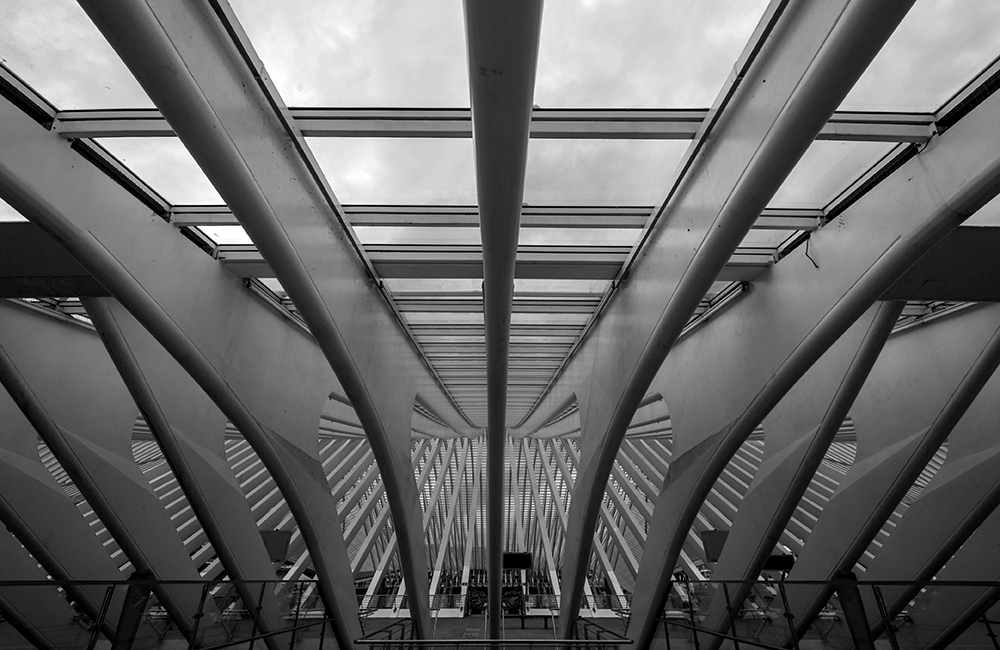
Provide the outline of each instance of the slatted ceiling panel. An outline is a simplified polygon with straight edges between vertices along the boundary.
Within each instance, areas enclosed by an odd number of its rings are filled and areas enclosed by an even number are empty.
[[[245,466],[249,463],[253,463],[256,458],[251,446],[244,440],[240,439],[227,439],[224,446],[226,458],[235,476],[247,470]]]
[[[903,500],[904,504],[910,504],[917,499],[939,470],[946,460],[948,449],[948,443],[946,439],[935,453],[908,491]]]
[[[644,473],[639,469],[626,451],[621,449],[618,456],[618,462],[626,476],[644,497],[647,503],[651,502],[656,496],[648,479]]]
[[[84,500],[78,489],[44,442],[39,439],[38,444],[38,452],[40,460],[60,486],[61,486],[70,499],[77,503]]]
[[[669,455],[665,453],[665,450],[653,444],[648,440],[645,439],[635,440],[635,447],[639,453],[660,477],[665,477],[669,466]]]
[[[824,468],[822,465],[814,475],[807,490],[812,494],[823,500],[824,503],[832,497],[839,485],[839,481],[830,478],[823,473]]]
[[[636,469],[657,494],[662,483],[662,478],[657,475],[648,461],[639,453],[638,448],[634,446],[632,441],[625,440],[620,451]]]
[[[128,563],[128,560],[124,556],[117,542],[89,506],[86,501],[82,501],[77,504],[86,522],[99,541],[112,558],[117,564]]]
[[[909,506],[900,502],[869,544],[858,564],[863,566],[875,558],[882,547],[904,516]]]
[[[740,499],[744,496],[749,489],[749,485],[752,483],[756,470],[759,466],[759,462],[755,465],[751,465],[748,459],[739,452],[729,461],[723,475],[729,484],[740,493]],[[750,471],[749,467],[753,467],[753,471]]]
[[[718,494],[718,491],[713,488],[703,504],[701,511],[708,520],[706,523],[708,528],[722,530],[727,530],[731,528],[732,522],[735,517],[736,508],[730,503]]]
[[[716,482],[714,489],[717,493],[734,511],[737,509],[745,494],[747,489],[747,485],[741,481],[736,480],[732,473],[725,469]]]
[[[321,464],[329,480],[331,475],[341,463],[345,461],[357,447],[360,441],[343,439],[345,440],[333,440],[321,441],[319,455],[321,459]]]
[[[731,464],[745,473],[751,481],[757,470],[763,462],[764,458],[763,444],[756,441],[746,441],[741,447],[735,456]]]
[[[825,505],[825,502],[821,503],[815,500],[812,494],[807,491],[807,492],[803,494],[797,507],[798,511],[809,517],[809,519],[814,521],[820,516]]]
[[[823,460],[823,464],[829,467],[842,475],[846,474],[848,470],[853,464],[856,452],[856,443],[840,442],[835,441],[829,447]]]
[[[794,540],[807,540],[812,531],[813,521],[804,519],[801,513],[797,512],[790,517],[784,531]]]

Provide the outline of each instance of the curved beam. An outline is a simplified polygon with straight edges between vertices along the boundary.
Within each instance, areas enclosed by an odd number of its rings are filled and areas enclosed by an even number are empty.
[[[1000,598],[1000,588],[993,586],[958,588],[930,588],[916,598],[910,614],[914,625],[903,625],[897,635],[902,647],[935,650],[960,646],[955,641],[985,615],[996,614],[995,606]],[[995,552],[997,540],[1000,535],[1000,512],[994,511],[970,537],[935,578],[942,581],[1000,581],[1000,556]],[[979,638],[985,636],[985,629]]]
[[[703,296],[762,210],[909,8],[910,1],[889,4],[865,1],[850,3],[823,3],[775,4],[775,13],[765,19],[734,87],[724,90],[718,124],[692,160],[686,175],[664,206],[658,228],[598,324],[576,354],[547,400],[560,401],[561,390],[572,391],[573,375],[586,372],[588,358],[593,365],[591,394],[597,389],[610,404],[583,426],[584,462],[573,501],[560,622],[562,636],[569,635],[578,608],[589,555],[589,536],[580,533],[595,526],[605,481],[625,431],[637,407]],[[641,625],[638,649],[645,650],[656,622],[649,611],[632,618],[632,626]],[[673,237],[689,244],[689,254],[659,257],[657,253]],[[739,448],[735,436],[722,452]],[[662,287],[673,289],[664,304]],[[647,305],[666,305],[659,313]],[[781,37],[767,38],[774,29]],[[666,593],[657,587],[650,595]],[[725,467],[717,461],[711,470]],[[615,326],[624,330],[610,335]]]
[[[828,505],[788,577],[793,580],[832,580],[836,574],[851,571],[936,451],[946,439],[1000,364],[1000,306],[993,305],[961,320],[969,323],[960,340],[938,338],[931,357],[938,373],[947,381],[946,365],[956,370],[964,360],[956,348],[967,348],[971,340],[975,346],[985,336],[989,337],[981,351],[953,389],[941,380],[930,382],[919,392],[912,388],[905,401],[910,402],[910,410],[919,411],[917,395],[926,395],[925,403],[935,404],[933,393],[940,389],[951,390],[929,428],[915,432],[897,429],[877,415],[885,411],[884,398],[892,398],[894,391],[887,390],[869,401],[869,413],[887,426],[877,427],[855,415],[855,422],[860,432],[868,430],[882,438],[882,444],[866,453],[861,453]],[[788,592],[797,634],[803,635],[834,592],[832,585],[789,585]],[[916,357],[926,335],[937,333],[926,328],[912,345],[909,358]],[[944,357],[950,347],[951,356]],[[905,365],[909,359],[900,359]]]
[[[938,149],[929,149],[901,169],[907,170],[882,190],[891,196],[893,191],[912,192],[918,178],[924,184],[926,195],[912,198],[914,203],[927,202],[921,211],[929,216],[912,226],[913,206],[895,205],[896,215],[905,234],[892,237],[887,220],[879,225],[882,241],[872,238],[864,255],[875,257],[868,268],[853,266],[853,273],[863,270],[862,274],[806,334],[737,418],[686,452],[687,460],[670,466],[673,484],[661,494],[650,535],[657,545],[653,555],[661,565],[655,570],[642,572],[636,592],[645,596],[633,602],[633,621],[645,621],[633,632],[647,643],[652,633],[657,609],[668,588],[682,530],[686,531],[715,479],[742,442],[784,394],[845,330],[917,259],[1000,191],[1000,159],[984,142],[983,158],[970,164],[973,169],[964,177],[954,165],[954,156],[968,156],[976,150],[964,144],[962,134],[950,132],[954,138],[947,147],[940,140]],[[992,122],[998,102],[979,106],[982,110],[966,127],[974,132],[978,120]],[[851,282],[851,267],[847,266],[838,282]],[[711,418],[726,411],[712,405]],[[703,395],[702,406],[707,405],[712,395]],[[783,341],[776,347],[791,346],[791,341]],[[660,536],[653,538],[652,529],[660,530]],[[792,271],[789,265],[775,272]],[[889,237],[888,248],[880,248]],[[672,533],[677,539],[665,542]],[[698,389],[694,386],[685,386],[684,390]],[[755,355],[758,366],[762,355]],[[851,254],[856,257],[860,250],[855,249]],[[675,434],[684,428],[675,426]],[[878,200],[877,193],[868,201]],[[641,615],[636,618],[637,604]]]
[[[274,570],[246,500],[229,467],[222,462],[224,441],[225,417],[197,385],[135,320],[113,298],[83,299],[83,304],[149,426],[185,495],[228,575],[248,611],[259,612],[255,622],[263,633],[275,632],[284,626],[278,601],[272,593],[247,580],[274,580]],[[283,640],[278,636],[268,636],[263,640],[271,650],[280,650]]]
[[[503,525],[504,519],[504,467],[507,409],[507,386],[514,273],[527,158],[528,141],[541,26],[542,0],[467,0],[464,4],[468,53],[474,146],[481,235],[483,244],[483,281],[487,384],[487,435],[486,530],[489,618],[488,639],[501,638]]]
[[[995,439],[994,426],[1000,419],[1000,375],[995,375],[948,438],[948,452],[944,463],[917,499],[913,501],[873,560],[866,563],[865,579],[876,581],[906,580],[929,581],[945,566],[968,539],[991,516],[1000,501],[1000,446]],[[920,588],[886,584],[881,590],[890,616],[894,617],[904,610],[917,596]],[[883,626],[874,603],[866,602],[874,636],[883,632]],[[968,575],[968,580],[981,580],[985,574]]]
[[[800,248],[773,267],[758,285],[716,318],[675,347],[661,372],[663,377],[684,377],[684,381],[664,381],[662,388],[674,423],[674,460],[669,490],[664,490],[655,514],[663,539],[685,521],[675,518],[688,507],[685,520],[697,513],[700,492],[709,488],[739,440],[733,437],[713,462],[712,472],[704,475],[698,494],[689,491],[695,484],[676,490],[682,476],[709,468],[704,454],[719,443],[710,434],[731,430],[734,422],[747,418],[749,404],[776,387],[775,380],[787,381],[809,365],[808,357],[821,354],[903,271],[933,245],[997,194],[1000,184],[1000,160],[997,139],[984,140],[985,134],[992,135],[1000,116],[1000,99],[993,95],[841,215],[835,228],[823,228],[811,236],[811,255],[822,268],[815,268]],[[641,578],[657,572],[667,584],[677,555],[668,548],[645,549]],[[656,604],[650,603],[647,615],[655,616]],[[637,608],[633,601],[633,622],[638,625]],[[648,562],[661,564],[654,572]]]
[[[53,579],[67,581],[115,581],[125,578],[87,524],[76,507],[40,460],[38,452],[38,434],[5,392],[0,390],[0,477],[0,519]],[[70,585],[64,588],[82,611],[93,620],[97,620],[105,589],[97,585]],[[106,620],[102,630],[107,638],[114,640],[115,623]],[[112,602],[116,612],[121,608],[120,602]]]
[[[316,425],[325,395],[321,386],[333,383],[315,369],[315,348],[298,333],[281,328],[280,317],[251,302],[250,295],[237,293],[238,280],[229,276],[188,243],[161,235],[174,230],[154,216],[144,223],[130,219],[144,213],[135,199],[69,149],[7,102],[0,103],[0,131],[19,146],[9,148],[11,156],[0,156],[0,193],[11,206],[40,226],[106,287],[187,371],[249,441],[275,480],[296,520],[309,549],[338,641],[346,649],[362,634],[354,591],[342,587],[353,583],[338,517],[316,454]],[[58,182],[45,182],[48,174],[57,174],[68,188],[84,189],[75,193],[56,190]],[[236,337],[219,329],[219,324],[239,325]],[[189,291],[195,289],[201,305],[194,309]],[[293,361],[297,371],[277,372]],[[149,259],[166,260],[165,266],[149,265]],[[290,392],[288,381],[293,383],[302,394]],[[216,364],[233,373],[231,380]],[[315,397],[315,415],[308,407]],[[191,338],[197,336],[204,349]],[[186,331],[177,320],[188,324]]]
[[[739,610],[789,521],[880,353],[904,306],[903,302],[884,302],[872,310],[874,316],[866,323],[859,321],[820,361],[782,402],[783,420],[772,427],[765,420],[765,449],[773,449],[755,474],[753,482],[741,502],[722,553],[712,574],[713,580],[738,580],[747,582],[729,586],[729,604],[720,591],[713,597],[709,617],[704,625],[726,634],[731,620],[726,614],[727,605]],[[828,403],[826,411],[821,413],[818,426],[803,436],[795,436],[803,422],[814,418],[815,405]],[[721,646],[722,637],[711,637],[707,646],[712,650]],[[833,399],[827,403],[826,396],[833,393]]]
[[[193,642],[192,616],[197,612],[201,589],[195,583],[200,577],[172,521],[136,464],[132,454],[131,440],[137,409],[100,342],[92,333],[38,314],[0,303],[0,381],[57,459],[138,572],[149,572],[161,581],[189,581],[193,584],[157,584],[153,590],[183,635]],[[199,642],[212,640],[221,629],[207,624],[199,626]]]
[[[87,647],[89,635],[84,628],[73,621],[75,614],[74,610],[54,585],[34,588],[16,585],[0,586],[0,612],[5,620],[28,644],[15,647],[33,647],[39,650],[82,650]],[[45,581],[48,576],[15,537],[6,530],[0,529],[0,554],[3,558],[4,581]],[[12,641],[5,631],[5,641]]]
[[[350,231],[337,226],[346,223],[339,204],[311,159],[311,155],[227,4],[176,3],[169,0],[138,3],[115,0],[84,0],[82,6],[128,66],[242,224],[297,307],[359,416],[380,466],[398,538],[402,572],[408,584],[412,614],[418,636],[425,638],[430,634],[426,555],[420,526],[421,515],[406,447],[410,437],[410,414],[414,396],[419,393],[449,411],[456,423],[463,419],[421,357],[368,270]]]

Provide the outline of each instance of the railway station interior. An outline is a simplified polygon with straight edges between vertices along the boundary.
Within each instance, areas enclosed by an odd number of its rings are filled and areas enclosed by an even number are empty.
[[[1000,198],[1000,4],[987,0],[430,0],[411,2],[282,0],[1,0],[0,10],[0,647],[42,649],[264,648],[268,650],[474,648],[627,650],[1000,648]]]

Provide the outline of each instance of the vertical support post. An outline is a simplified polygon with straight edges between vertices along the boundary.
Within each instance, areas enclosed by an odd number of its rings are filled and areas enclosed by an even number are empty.
[[[88,643],[87,650],[94,650],[100,635],[101,628],[103,627],[112,599],[114,590],[114,585],[109,585],[106,591],[99,614],[91,633],[91,637]]]
[[[289,645],[289,650],[294,650],[297,634],[298,633],[297,628],[299,623],[302,603],[302,595],[301,582],[295,585],[294,589],[296,596],[296,602],[295,617],[294,615],[291,637],[291,641]]]
[[[727,583],[723,582],[722,585],[724,596],[726,600],[726,607],[731,626],[731,630],[733,637],[734,650],[739,650],[739,643],[736,637],[738,637],[736,626],[735,618],[728,588]]]
[[[996,634],[993,630],[988,619],[984,613],[982,620],[987,630],[987,634],[991,640],[995,650],[1000,650],[1000,643],[998,643]]]
[[[188,650],[194,650],[198,645],[197,641],[201,618],[204,616],[204,606],[211,584],[210,582],[206,582],[202,590],[197,611],[193,618],[193,624],[189,643]]]
[[[153,586],[153,574],[148,571],[140,572],[136,571],[128,580],[129,584],[116,629],[115,639],[111,650],[131,650],[134,641]]]
[[[261,586],[260,592],[258,595],[258,604],[255,613],[254,621],[251,633],[251,639],[247,650],[253,650],[256,639],[254,638],[257,634],[259,623],[260,615],[263,604],[264,595],[267,583],[263,582]]]
[[[900,650],[893,626],[884,602],[879,585],[872,585],[873,593],[881,616],[885,631],[890,643],[892,650]]]
[[[670,636],[669,623],[665,616],[663,619],[663,625],[665,637],[666,646],[667,650],[671,650]]]
[[[323,611],[323,617],[320,630],[320,636],[319,641],[318,650],[323,650],[325,641],[325,631],[329,623],[329,614],[327,609],[324,604]]]
[[[691,621],[692,633],[695,649],[700,650],[700,645],[697,633],[697,623],[695,613],[693,591],[691,587],[691,583],[689,579],[685,579],[685,587],[687,591],[688,597],[689,612]]]
[[[856,576],[850,572],[845,573],[839,573],[834,577],[837,581],[836,590],[853,642],[858,650],[874,650],[875,648],[865,610],[856,581]]]
[[[782,581],[778,581],[778,585],[779,593],[781,598],[784,611],[784,615],[787,620],[792,643],[795,650],[799,650],[799,642],[794,625],[794,617],[790,609],[785,589]],[[857,594],[857,587],[855,586],[855,591]],[[860,595],[857,602],[860,603]],[[862,615],[865,613],[862,608]],[[875,650],[873,648],[869,650]]]

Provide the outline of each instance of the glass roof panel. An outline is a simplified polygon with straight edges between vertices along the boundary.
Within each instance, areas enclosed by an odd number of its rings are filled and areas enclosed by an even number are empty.
[[[531,205],[653,205],[665,195],[672,177],[689,145],[685,140],[589,140],[533,139],[529,141],[524,201]]]
[[[600,295],[607,291],[610,286],[610,280],[562,279],[533,279],[515,278],[514,283],[514,293],[539,292],[557,292],[589,294]]]
[[[808,149],[772,199],[770,207],[822,208],[839,195],[849,184],[862,175],[897,145],[889,143],[816,141]]]
[[[478,227],[400,226],[387,227],[375,226],[354,226],[355,233],[363,244],[462,244],[477,245],[481,244],[481,232]],[[620,229],[596,228],[521,228],[518,241],[522,245],[538,245],[553,246],[566,245],[589,246],[633,246],[641,232],[638,228]]]
[[[241,245],[252,244],[253,242],[245,231],[242,226],[201,226],[200,230],[214,241],[218,245]]]
[[[918,0],[842,104],[841,109],[853,111],[872,110],[934,112],[995,58],[1000,50],[1000,3],[956,0]]]
[[[590,318],[590,314],[582,313],[544,313],[516,312],[511,315],[511,325],[518,325],[541,324],[577,324],[582,325]]]
[[[346,204],[432,204],[467,205],[477,204],[472,139],[368,138],[308,138],[309,146],[339,201]]]
[[[362,244],[460,244],[479,245],[481,241],[481,232],[479,227],[404,226],[352,226]]]
[[[169,202],[173,204],[219,204],[224,203],[218,193],[179,139],[166,137],[159,138],[111,138],[98,140],[101,145]]]
[[[469,100],[463,11],[461,3],[453,0],[426,0],[422,2],[316,2],[312,0],[232,0],[232,6],[284,101],[288,106],[328,106],[379,107],[402,106],[469,107]]]
[[[712,285],[708,292],[706,293],[706,297],[710,298],[715,296],[722,291],[734,283],[727,281],[715,281]]]
[[[273,291],[278,295],[282,297],[287,297],[287,293],[284,289],[278,280],[273,278],[261,278],[259,281]]]
[[[551,246],[564,245],[587,246],[631,246],[635,244],[641,232],[639,228],[619,229],[602,228],[598,229],[588,228],[522,228],[519,233],[519,244],[526,245],[542,245]]]
[[[766,0],[703,0],[699,2],[636,2],[623,5],[619,2],[592,0],[585,2],[565,0],[545,3],[534,102],[543,107],[706,107],[712,105],[758,22],[767,4]]]
[[[152,103],[93,23],[75,0],[4,0],[0,5],[0,61],[59,109],[90,109],[120,107],[151,107]]]
[[[405,315],[406,322],[416,325],[423,325],[425,324],[434,325],[446,323],[482,325],[484,321],[482,312],[462,312],[454,313],[438,312],[434,313],[430,312],[410,312]]]
[[[799,231],[785,230],[750,230],[741,243],[741,247],[776,247],[794,233]]]
[[[415,278],[387,278],[382,281],[393,293],[412,292],[482,292],[482,280],[469,278],[439,279]]]

